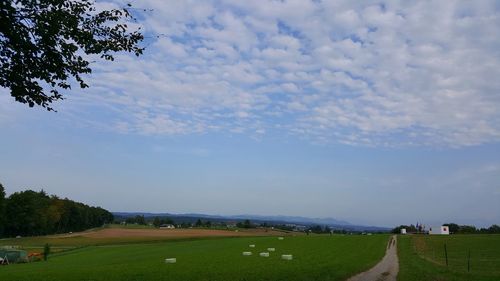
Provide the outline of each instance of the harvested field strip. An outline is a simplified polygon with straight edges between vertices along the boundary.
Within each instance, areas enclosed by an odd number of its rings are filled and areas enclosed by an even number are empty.
[[[43,247],[47,242],[55,248],[68,247],[78,247],[92,245],[125,244],[146,242],[153,243],[168,240],[180,240],[206,238],[231,237],[239,237],[285,235],[283,232],[271,231],[267,231],[263,229],[248,231],[221,230],[203,229],[182,229],[168,230],[150,229],[103,228],[95,230],[65,235],[57,235],[33,237],[25,237],[18,239],[4,239],[0,240],[0,245],[18,245],[25,248],[34,247]],[[295,235],[303,235],[299,233]]]

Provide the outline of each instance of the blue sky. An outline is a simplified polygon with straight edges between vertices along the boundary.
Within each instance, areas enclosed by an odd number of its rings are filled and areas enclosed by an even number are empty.
[[[139,211],[183,213],[296,215],[337,218],[355,223],[390,226],[405,223],[437,224],[451,221],[484,226],[500,222],[500,81],[500,10],[496,1],[466,2],[442,1],[411,2],[295,1],[246,2],[220,1],[162,1],[148,0],[136,5],[155,11],[138,14],[140,23],[148,34],[163,34],[158,38],[147,38],[145,55],[139,58],[125,54],[118,55],[113,63],[93,63],[94,73],[87,78],[91,88],[83,90],[75,89],[66,95],[67,99],[55,104],[56,114],[14,103],[5,90],[0,90],[0,180],[10,193],[27,188],[39,189],[117,211]],[[99,6],[106,8],[123,5],[119,2],[98,1]]]

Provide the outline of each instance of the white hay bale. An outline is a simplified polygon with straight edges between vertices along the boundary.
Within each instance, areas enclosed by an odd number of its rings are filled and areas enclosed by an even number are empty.
[[[252,254],[252,252],[243,252],[243,254],[242,252],[243,256],[251,256]]]
[[[165,263],[170,263],[168,264],[175,263],[176,263],[176,258],[166,258],[165,261]]]
[[[287,254],[283,254],[285,255],[281,255],[281,258],[284,260],[291,260],[293,259],[293,255]]]
[[[261,252],[259,255],[262,257],[269,257],[269,252]]]
[[[278,240],[284,240],[284,237],[278,237]]]
[[[270,252],[274,252],[275,250],[275,248],[268,248],[266,249]]]
[[[255,248],[255,244],[250,244],[249,247],[251,248]]]

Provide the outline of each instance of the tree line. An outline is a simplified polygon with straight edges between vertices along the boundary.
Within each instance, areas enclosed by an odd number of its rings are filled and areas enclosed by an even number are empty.
[[[495,224],[494,224],[487,228],[477,228],[472,225],[459,225],[455,223],[447,223],[442,226],[448,226],[450,234],[500,234],[500,226]],[[408,233],[423,233],[426,231],[420,226],[410,225],[401,225],[393,229],[391,233],[400,233],[401,229],[405,228]]]
[[[89,206],[80,202],[76,202],[66,198],[62,199],[54,195],[49,196],[46,192],[42,190],[38,192],[31,190],[16,192],[7,197],[6,196],[4,187],[0,183],[0,237],[31,236],[64,233],[75,231],[80,231],[113,222],[113,215],[108,211],[102,208]]]

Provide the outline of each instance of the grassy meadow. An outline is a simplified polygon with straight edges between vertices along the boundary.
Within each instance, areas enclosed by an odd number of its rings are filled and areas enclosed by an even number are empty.
[[[389,235],[355,236],[329,235],[291,236],[279,241],[277,237],[257,237],[179,240],[150,243],[152,242],[126,244],[122,240],[119,245],[109,241],[98,246],[84,246],[85,241],[78,237],[62,238],[64,247],[72,247],[70,241],[75,242],[80,248],[52,255],[48,261],[13,265],[0,267],[0,280],[9,281],[38,280],[42,281],[57,280],[121,280],[282,280],[343,280],[356,273],[368,269],[381,259],[385,250]],[[38,238],[25,238],[24,245],[32,247],[43,241]],[[271,252],[268,258],[260,257],[257,253],[265,251],[269,247],[275,247],[277,252]],[[177,257],[177,264],[164,264],[164,258]],[[293,260],[287,261],[281,259],[281,254],[293,254]],[[243,256],[242,251],[253,251],[253,256]],[[249,248],[249,244],[255,244],[256,248]]]
[[[500,235],[454,235],[446,236],[414,235],[399,236],[399,243],[398,252],[400,260],[400,269],[398,280],[405,281],[435,280],[446,281],[460,281],[464,280],[485,281],[496,281],[500,280]],[[444,247],[446,243],[448,255],[448,266],[446,266]],[[470,249],[470,271],[468,271],[468,253]]]

